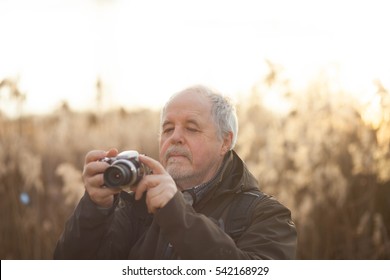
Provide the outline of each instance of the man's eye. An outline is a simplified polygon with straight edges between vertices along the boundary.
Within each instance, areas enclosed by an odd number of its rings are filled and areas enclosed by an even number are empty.
[[[196,132],[199,130],[195,128],[187,128],[187,130],[189,130],[191,132]]]
[[[163,132],[164,134],[169,133],[174,130],[172,129],[174,128],[167,128],[163,130]]]

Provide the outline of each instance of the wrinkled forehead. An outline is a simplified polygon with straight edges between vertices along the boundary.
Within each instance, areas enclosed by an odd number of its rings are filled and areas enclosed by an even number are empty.
[[[187,90],[174,95],[166,104],[163,109],[162,113],[161,120],[165,119],[168,115],[183,114],[197,114],[202,115],[205,117],[210,117],[212,104],[210,98],[206,95],[200,92],[195,91]]]

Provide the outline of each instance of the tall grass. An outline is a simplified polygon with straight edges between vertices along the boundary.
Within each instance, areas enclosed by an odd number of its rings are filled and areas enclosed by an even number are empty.
[[[254,86],[250,97],[238,103],[240,130],[236,149],[258,179],[263,190],[274,195],[291,209],[298,229],[299,236],[298,259],[390,259],[390,95],[386,89],[378,87],[380,118],[375,123],[367,122],[366,113],[367,109],[356,104],[342,92],[333,92],[325,78],[315,82],[304,92],[293,92],[288,83],[277,79],[279,73],[274,73]],[[0,114],[0,259],[50,259],[56,242],[67,218],[71,213],[84,191],[81,176],[85,153],[92,149],[108,149],[114,146],[120,150],[135,149],[157,158],[158,150],[157,142],[159,119],[159,112],[148,110],[128,111],[121,109],[103,113],[95,112],[76,113],[65,106],[50,115],[22,117],[10,119]],[[282,94],[292,108],[284,114],[276,114],[264,106],[264,97],[276,90]]]

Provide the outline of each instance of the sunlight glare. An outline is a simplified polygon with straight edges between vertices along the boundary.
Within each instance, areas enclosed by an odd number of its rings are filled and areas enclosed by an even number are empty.
[[[0,2],[0,30],[6,43],[0,46],[0,79],[18,76],[21,88],[27,95],[25,112],[51,112],[65,100],[74,109],[79,110],[96,107],[96,82],[100,78],[104,95],[104,108],[117,107],[158,107],[173,93],[192,84],[202,83],[216,88],[228,95],[235,96],[249,91],[268,71],[265,60],[281,65],[294,88],[302,89],[325,68],[334,68],[339,76],[335,77],[343,90],[352,92],[354,96],[364,101],[369,99],[372,80],[379,79],[389,88],[390,59],[387,27],[390,22],[381,1],[271,1],[173,1],[47,1],[41,0],[22,6],[19,1]],[[277,106],[278,100],[270,101],[272,107]]]

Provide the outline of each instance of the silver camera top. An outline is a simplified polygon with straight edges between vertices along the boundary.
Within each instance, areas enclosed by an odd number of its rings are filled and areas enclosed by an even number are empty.
[[[133,150],[129,150],[119,153],[117,156],[113,157],[106,157],[100,160],[106,162],[110,164],[115,161],[121,159],[125,159],[129,160],[130,159],[134,159],[138,161],[139,154],[137,151]]]

